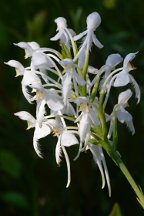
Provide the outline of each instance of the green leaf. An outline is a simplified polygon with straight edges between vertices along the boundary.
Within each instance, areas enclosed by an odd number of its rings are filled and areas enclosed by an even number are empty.
[[[122,216],[122,215],[119,204],[117,203],[115,203],[110,214],[108,215],[111,216]]]
[[[7,202],[7,203],[15,205],[15,206],[23,208],[28,209],[28,202],[26,198],[23,194],[14,192],[9,192],[2,194],[0,197],[3,201]]]
[[[0,169],[6,172],[12,176],[12,177],[17,178],[20,176],[21,172],[21,163],[20,161],[15,155],[8,151],[4,150],[0,152]]]

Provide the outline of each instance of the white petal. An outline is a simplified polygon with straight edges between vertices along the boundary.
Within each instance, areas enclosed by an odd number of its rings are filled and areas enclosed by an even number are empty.
[[[27,43],[29,42],[18,42],[20,43],[15,43],[13,44],[19,47],[24,49],[25,51],[25,58],[27,58],[31,56],[32,56],[32,51],[33,53],[32,47]]]
[[[71,69],[75,68],[75,66],[73,60],[69,58],[66,58],[61,61],[60,60],[60,64],[62,65],[63,68],[69,69],[67,68]]]
[[[129,67],[129,62],[131,62],[135,57],[138,52],[134,52],[136,53],[130,53],[125,57],[123,66],[127,68],[127,67],[130,69],[132,69],[131,65],[130,68]]]
[[[51,133],[51,129],[44,121],[41,127],[39,127],[38,123],[36,124],[35,133],[34,133],[36,138],[39,139],[46,137],[47,135]]]
[[[88,73],[95,74],[96,74],[100,71],[98,69],[94,67],[89,65],[88,67],[88,71],[87,69]]]
[[[55,152],[55,153],[56,162],[59,166],[61,162],[62,153],[62,150],[60,142],[60,138],[59,136],[58,141],[56,145]]]
[[[116,111],[116,115],[118,119],[121,123],[124,123],[126,121],[131,121],[132,119],[132,118],[131,114],[124,109],[123,106],[122,106],[118,107],[118,109]]]
[[[94,34],[93,32],[92,37],[92,39],[95,45],[99,48],[103,48],[103,46],[99,40],[98,40]]]
[[[13,114],[16,116],[17,116],[22,120],[29,121],[30,122],[32,127],[35,127],[36,120],[35,119],[31,114],[25,111],[21,111]]]
[[[109,198],[111,195],[111,188],[109,175],[108,170],[105,159],[102,148],[99,146],[99,149],[101,154],[101,158],[103,165],[106,179],[109,193]]]
[[[37,121],[39,125],[40,128],[42,125],[42,123],[44,119],[44,114],[45,116],[46,112],[45,106],[46,102],[47,101],[43,100],[38,103],[41,103],[37,106],[39,106],[37,112]]]
[[[58,32],[54,37],[50,38],[51,41],[56,41],[60,39],[62,34],[62,32]]]
[[[30,71],[25,71],[22,81],[22,89],[24,85],[26,87],[27,86],[32,87],[33,85],[33,88],[40,88],[38,87],[42,86],[41,80],[40,79],[34,72]]]
[[[132,92],[129,88],[128,90],[121,92],[118,97],[118,104],[123,104],[123,105],[127,104],[128,101],[132,95]]]
[[[32,56],[32,62],[35,68],[44,68],[44,69],[48,67],[52,67],[53,65],[52,64],[48,59],[46,54],[38,52],[34,52]]]
[[[15,60],[11,60],[7,62],[4,63],[10,66],[15,68],[16,70],[16,76],[19,75],[23,75],[25,69],[21,63]]]
[[[84,113],[81,117],[79,124],[79,133],[81,142],[84,142],[87,135],[90,131],[91,123],[91,119],[90,121],[89,114],[88,113]]]
[[[40,158],[43,158],[42,153],[40,149],[40,148],[39,144],[40,146],[39,141],[35,135],[34,134],[33,141],[33,146],[35,151]]]
[[[32,104],[32,97],[28,90],[28,87],[22,83],[22,91],[24,96],[29,103]]]
[[[87,25],[87,29],[93,29],[91,30],[95,31],[95,29],[99,26],[101,22],[101,18],[99,14],[100,13],[94,12],[90,14],[89,14],[86,20]]]
[[[59,17],[54,20],[54,21],[57,25],[57,29],[58,31],[62,29],[67,28],[67,20],[63,17]]]
[[[95,145],[91,144],[89,144],[88,148],[89,148],[93,156],[93,158],[96,164],[97,164],[101,174],[102,180],[102,188],[104,188],[105,184],[105,178],[103,169],[101,161],[101,157],[99,149],[99,147]]]
[[[50,92],[49,91],[47,97],[46,101],[49,108],[55,111],[57,111],[63,109],[64,105],[63,104],[62,99],[58,94]]]
[[[61,144],[64,146],[68,147],[79,143],[75,135],[72,133],[68,131],[64,131],[61,136]]]
[[[106,61],[106,65],[110,65],[111,67],[115,67],[117,65],[122,62],[123,59],[120,54],[112,54],[108,56]]]
[[[72,78],[70,73],[66,73],[63,77],[62,83],[63,83],[62,91],[63,95],[64,104],[66,105],[67,101],[71,94],[72,89],[71,84],[72,86],[71,79]]]
[[[135,130],[132,120],[131,121],[127,121],[125,122],[128,128],[132,134],[133,136],[135,132]]]
[[[137,103],[141,102],[140,101],[141,94],[139,86],[135,79],[134,79],[132,75],[130,75],[131,83],[132,83],[135,90],[136,96],[137,100],[138,98]]]
[[[40,46],[37,42],[33,41],[32,42],[28,42],[28,45],[30,45],[30,47],[34,50],[40,49]]]
[[[67,168],[68,175],[66,188],[69,187],[71,180],[71,174],[70,167],[70,163],[68,155],[64,146],[62,144],[62,149],[65,157]]]
[[[80,39],[87,34],[87,30],[73,37],[74,41],[76,41]]]
[[[119,73],[118,73],[115,80],[113,84],[114,87],[118,87],[127,85],[130,81],[129,74],[127,72],[123,71]]]

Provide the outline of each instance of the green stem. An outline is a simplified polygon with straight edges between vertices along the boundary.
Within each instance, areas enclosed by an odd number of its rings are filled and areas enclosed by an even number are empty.
[[[100,76],[98,76],[96,80],[96,82],[93,87],[90,98],[90,99],[91,104],[94,100],[96,96],[98,89],[100,80]]]
[[[142,192],[135,182],[133,178],[125,165],[122,161],[117,164],[121,170],[128,181],[135,192],[137,196],[137,198],[139,202],[143,209],[144,207],[144,196]]]
[[[117,148],[118,139],[117,126],[117,119],[114,114],[112,117],[113,133],[112,135],[113,141],[113,149],[116,150]]]
[[[141,190],[137,185],[135,182],[135,180],[133,178],[125,165],[122,160],[121,157],[118,152],[113,150],[113,147],[109,144],[107,143],[109,142],[102,142],[101,144],[111,158],[116,164],[120,169],[133,189],[137,196],[137,199],[142,207],[143,209],[144,207],[144,196]]]
[[[83,79],[86,80],[86,75],[88,67],[89,59],[89,49],[87,49],[85,59],[84,65],[83,69],[81,73]],[[86,85],[85,85],[83,86],[82,87],[82,96],[86,96]]]

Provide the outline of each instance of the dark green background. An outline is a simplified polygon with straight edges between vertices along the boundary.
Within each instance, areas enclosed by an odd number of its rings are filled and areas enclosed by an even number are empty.
[[[21,110],[25,110],[34,113],[35,106],[30,106],[23,97],[21,90],[20,78],[14,78],[15,73],[13,69],[6,66],[3,62],[11,59],[15,59],[24,63],[23,55],[23,51],[13,45],[14,42],[25,41],[37,41],[41,46],[57,48],[58,43],[49,42],[49,38],[55,34],[56,26],[53,21],[57,16],[63,16],[67,18],[70,27],[76,30],[77,34],[86,28],[85,22],[86,16],[93,11],[98,11],[102,18],[102,23],[97,32],[98,37],[104,45],[103,50],[93,49],[92,56],[92,64],[98,67],[103,65],[107,56],[112,53],[119,53],[123,56],[130,52],[140,51],[135,61],[137,70],[132,72],[140,86],[142,94],[141,102],[136,107],[136,100],[132,99],[130,104],[129,111],[133,114],[136,133],[133,138],[124,125],[119,127],[120,131],[119,136],[119,149],[125,162],[138,184],[144,189],[144,0],[73,0],[69,1],[63,0],[1,0],[0,3],[0,215],[5,216],[67,216],[108,216],[115,202],[119,203],[123,216],[140,216],[144,215],[144,211],[141,209],[136,200],[135,195],[124,177],[112,161],[106,156],[111,181],[112,191],[112,198],[108,197],[107,189],[101,190],[101,180],[99,171],[93,162],[90,153],[82,154],[78,161],[74,162],[73,159],[76,153],[75,147],[68,150],[71,159],[72,179],[72,183],[68,189],[65,188],[67,175],[65,161],[59,169],[55,162],[55,140],[51,137],[47,138],[42,141],[45,158],[44,160],[39,159],[33,150],[32,141],[33,131],[25,131],[26,124],[15,117],[13,113]],[[110,102],[109,106],[116,102],[115,91],[112,92],[113,98]]]

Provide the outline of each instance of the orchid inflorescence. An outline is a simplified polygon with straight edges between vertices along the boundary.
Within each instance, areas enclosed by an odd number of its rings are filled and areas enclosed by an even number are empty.
[[[77,35],[73,30],[68,28],[66,19],[62,17],[55,19],[57,26],[57,34],[50,40],[55,41],[59,40],[61,48],[61,52],[50,48],[41,48],[37,42],[20,42],[15,45],[25,50],[25,58],[30,58],[30,66],[25,67],[19,62],[15,60],[11,60],[5,63],[16,69],[16,76],[22,76],[21,82],[23,95],[30,104],[36,103],[36,117],[23,110],[14,114],[21,119],[27,121],[28,125],[27,129],[34,128],[33,143],[34,148],[39,157],[43,158],[42,149],[39,140],[51,134],[57,137],[57,143],[55,149],[56,162],[59,166],[63,155],[66,161],[68,173],[67,188],[71,182],[70,161],[67,153],[66,148],[73,145],[78,145],[78,152],[74,159],[75,160],[79,157],[82,152],[90,151],[100,171],[102,179],[102,189],[107,184],[110,197],[111,194],[110,181],[107,166],[103,152],[103,148],[108,154],[121,169],[125,176],[130,175],[123,167],[124,166],[117,148],[118,137],[117,122],[125,123],[133,135],[135,132],[132,116],[127,110],[128,102],[134,93],[138,103],[140,100],[140,88],[130,72],[135,69],[131,63],[137,54],[137,52],[128,54],[123,60],[120,54],[112,54],[107,57],[105,64],[99,69],[89,65],[90,53],[93,43],[97,48],[102,48],[103,46],[94,33],[101,22],[101,17],[97,12],[93,12],[86,18],[87,30]],[[125,90],[118,95],[118,99],[111,112],[107,114],[107,104],[110,94],[110,89],[115,88],[122,87],[125,86]],[[134,186],[130,183],[138,196],[139,202],[143,203],[143,199],[138,192],[138,188],[134,189]],[[76,41],[83,40],[79,49]],[[132,90],[130,89],[128,84],[131,84]]]

